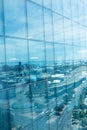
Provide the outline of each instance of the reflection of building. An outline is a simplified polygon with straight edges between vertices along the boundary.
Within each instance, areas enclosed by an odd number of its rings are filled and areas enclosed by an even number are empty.
[[[75,105],[78,105],[78,101],[81,94],[83,92],[83,98],[85,93],[82,90],[86,87],[87,73],[87,26],[86,15],[87,9],[85,1],[79,0],[42,0],[22,0],[21,2],[16,0],[13,5],[13,0],[1,0],[0,3],[0,120],[2,119],[0,126],[0,130],[12,130],[16,129],[27,130],[46,130],[50,129],[55,130],[72,130],[71,120],[72,114],[72,110]],[[6,128],[4,126],[5,124]]]

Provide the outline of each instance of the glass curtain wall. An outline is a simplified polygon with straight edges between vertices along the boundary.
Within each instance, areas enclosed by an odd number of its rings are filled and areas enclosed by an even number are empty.
[[[87,2],[83,0],[14,0],[0,0],[0,130],[54,130],[78,130],[87,129],[87,72],[87,6],[86,8]]]

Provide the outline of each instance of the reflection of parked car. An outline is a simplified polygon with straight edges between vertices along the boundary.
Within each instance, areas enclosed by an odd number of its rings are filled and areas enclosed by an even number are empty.
[[[56,106],[55,109],[55,114],[57,115],[61,115],[64,108],[64,105],[59,105],[61,106]]]
[[[74,119],[72,119],[72,125],[79,124],[79,121]]]

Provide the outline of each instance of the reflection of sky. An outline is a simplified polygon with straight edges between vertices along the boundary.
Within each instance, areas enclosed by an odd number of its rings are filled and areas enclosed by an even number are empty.
[[[87,16],[86,12],[87,12],[86,4],[85,4],[79,0],[62,0],[64,1],[58,0],[52,0],[52,8],[55,13],[54,13],[50,10],[51,8],[51,4],[50,0],[44,0],[43,4],[46,8],[43,9],[40,5],[42,5],[42,0],[30,0],[34,2],[32,4],[32,2],[27,1],[27,9],[28,15],[27,13],[28,19],[28,38],[34,40],[28,44],[30,45],[29,51],[27,48],[27,44],[26,40],[18,40],[6,39],[6,49],[7,61],[9,61],[14,60],[12,61],[19,60],[24,61],[28,60],[28,51],[30,52],[30,60],[44,60],[45,55],[44,52],[44,38],[45,40],[47,45],[46,46],[46,51],[47,61],[50,60],[54,60],[53,46],[52,41],[53,43],[53,31],[54,33],[55,53],[55,59],[58,60],[64,60],[65,58],[65,54],[67,60],[78,59],[87,59],[86,55],[87,53],[85,46],[85,45],[87,41],[86,36],[87,38]],[[6,0],[4,1],[5,19],[5,32],[7,36],[22,37],[26,39],[27,38],[26,29],[26,25],[25,4],[25,0],[20,1],[16,0],[13,3],[13,0]],[[0,49],[1,47],[0,56],[1,54],[0,61],[4,61],[4,50],[3,39],[0,39]],[[2,21],[2,7],[0,2],[0,34],[3,34],[3,29],[2,31],[3,26]],[[61,44],[65,43],[70,45],[65,46],[65,47]],[[37,42],[33,41],[36,39],[36,40],[40,40],[43,42]],[[76,45],[78,45],[72,47],[71,44]],[[76,47],[80,45],[84,47]],[[62,12],[63,14],[65,17],[62,16]],[[35,4],[34,4],[36,1],[37,5]],[[51,41],[51,45],[49,45],[50,43]],[[77,23],[79,22],[80,24]]]

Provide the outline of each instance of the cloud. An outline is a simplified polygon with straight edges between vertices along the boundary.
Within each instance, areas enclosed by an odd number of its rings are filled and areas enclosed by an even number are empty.
[[[38,57],[30,57],[30,60],[38,60],[40,58]]]
[[[17,61],[18,59],[14,57],[9,59],[11,61]]]

